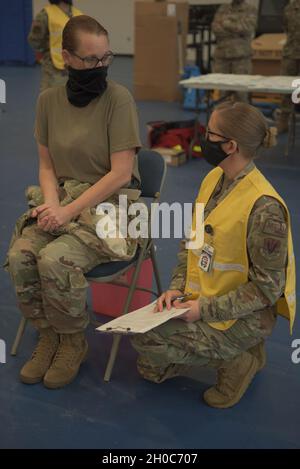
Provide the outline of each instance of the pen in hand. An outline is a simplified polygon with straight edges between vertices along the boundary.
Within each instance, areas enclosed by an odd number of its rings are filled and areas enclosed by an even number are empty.
[[[170,300],[170,304],[167,304],[165,300],[165,298],[161,303],[161,301],[157,304],[156,309],[157,313],[158,311],[162,312],[163,310],[163,308],[168,308],[166,309],[170,310],[172,305],[175,301],[182,301],[192,296],[192,293],[186,293],[188,294],[184,294],[178,295]]]
[[[171,300],[171,304],[172,306],[175,301],[179,301],[184,302],[184,300],[188,299],[191,295],[192,297],[192,293],[186,293],[188,294],[181,295],[176,297]]]
[[[176,301],[182,301],[191,296],[192,296],[192,293],[187,293],[189,294],[183,294],[185,295],[178,296],[172,299],[171,302],[172,303]]]

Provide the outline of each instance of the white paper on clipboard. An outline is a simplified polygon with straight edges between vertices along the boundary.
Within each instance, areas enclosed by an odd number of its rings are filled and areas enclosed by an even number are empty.
[[[162,324],[171,319],[176,318],[190,309],[188,308],[183,308],[177,309],[173,307],[169,310],[165,309],[161,312],[154,312],[157,302],[155,301],[148,305],[125,315],[119,317],[97,328],[97,331],[109,333],[122,333],[126,334],[131,333],[144,333]]]

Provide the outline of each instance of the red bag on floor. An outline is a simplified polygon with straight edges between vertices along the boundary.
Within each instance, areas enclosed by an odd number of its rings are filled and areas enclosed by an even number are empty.
[[[187,121],[180,121],[168,122],[164,121],[148,122],[148,146],[151,148],[172,148],[184,151],[187,155],[195,157],[201,156],[201,149],[197,138],[199,134],[204,135],[206,128],[194,119]]]

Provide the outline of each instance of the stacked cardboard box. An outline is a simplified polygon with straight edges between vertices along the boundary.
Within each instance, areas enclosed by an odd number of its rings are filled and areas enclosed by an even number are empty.
[[[282,50],[286,40],[286,34],[263,34],[252,41],[252,48],[253,52],[252,61],[253,69],[251,73],[261,75],[272,76],[280,75],[281,73]],[[281,101],[281,95],[276,93],[270,94],[258,93],[252,96],[254,100],[276,103],[279,104]]]
[[[180,79],[180,74],[185,63],[186,49],[186,40],[188,28],[188,17],[189,7],[188,2],[184,2],[176,1],[137,1],[135,4],[135,47],[134,70],[134,95],[137,100],[150,100],[173,101],[179,100],[181,95],[178,83]]]
[[[269,76],[276,75],[280,75],[280,71],[282,56],[282,50],[284,45],[286,41],[286,34],[263,34],[252,41],[252,46],[253,54],[252,58],[253,70],[253,74],[265,75]]]

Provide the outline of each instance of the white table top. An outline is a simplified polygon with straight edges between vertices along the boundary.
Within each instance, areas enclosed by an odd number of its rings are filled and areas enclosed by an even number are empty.
[[[226,90],[252,92],[261,92],[287,94],[291,94],[297,87],[300,87],[300,77],[292,76],[272,76],[250,75],[222,74],[215,74],[211,74],[201,75],[180,81],[179,84],[187,88],[191,88],[209,90]],[[294,80],[298,80],[298,83],[293,85]]]

